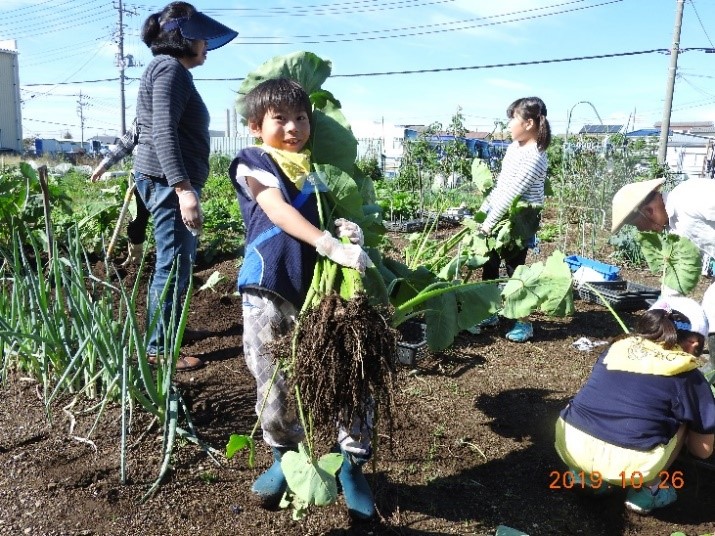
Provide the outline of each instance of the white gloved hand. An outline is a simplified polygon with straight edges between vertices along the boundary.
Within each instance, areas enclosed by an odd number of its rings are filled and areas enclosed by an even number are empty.
[[[343,218],[339,218],[334,221],[337,236],[341,238],[348,238],[351,243],[361,246],[364,244],[364,236],[361,228],[355,223]]]
[[[203,221],[203,215],[197,193],[194,189],[177,191],[182,219],[184,223],[194,236],[198,236],[201,232]]]
[[[344,244],[332,236],[327,230],[323,234],[315,243],[316,250],[319,255],[327,257],[338,264],[355,269],[363,276],[366,268],[374,266],[367,254],[363,251],[361,247],[355,244]]]

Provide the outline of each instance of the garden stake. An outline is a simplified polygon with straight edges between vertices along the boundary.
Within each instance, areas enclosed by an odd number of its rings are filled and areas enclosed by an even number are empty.
[[[116,243],[120,229],[124,222],[132,196],[136,188],[135,182],[130,177],[130,183],[125,195],[122,207],[119,214],[117,223],[108,246],[106,254],[106,259],[110,258]]]

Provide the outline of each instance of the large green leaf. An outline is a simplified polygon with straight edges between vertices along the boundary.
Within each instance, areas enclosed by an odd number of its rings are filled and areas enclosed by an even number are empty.
[[[469,328],[498,311],[500,302],[500,290],[498,284],[494,283],[487,283],[483,285],[466,287],[456,291],[457,299],[459,304],[458,325],[461,330]]]
[[[694,289],[697,284],[701,274],[702,264],[702,255],[696,245],[689,238],[671,233],[665,234],[653,232],[639,232],[636,239],[649,267],[653,273],[662,274],[662,284],[682,294],[686,295]]]
[[[303,445],[299,444],[299,452],[289,451],[283,454],[281,462],[281,467],[290,490],[303,504],[322,506],[331,504],[337,500],[338,493],[335,476],[342,462],[342,455],[338,453],[332,453],[322,456],[319,460],[315,461],[309,456]]]
[[[502,291],[502,296],[504,303],[502,315],[508,318],[523,318],[538,309],[547,314],[557,316],[565,316],[573,313],[572,275],[568,266],[564,261],[564,254],[557,250],[547,260],[545,264],[540,262],[529,265],[523,265],[518,267]]]
[[[484,196],[494,187],[494,181],[492,173],[488,166],[483,160],[475,158],[472,163],[471,174],[473,183],[479,192]]]
[[[312,141],[311,147],[313,164],[331,164],[341,169],[347,173],[353,173],[357,156],[357,141],[352,132],[347,120],[338,106],[332,102],[326,102],[325,107],[319,110],[313,110],[312,131],[311,135]]]
[[[455,335],[458,331],[457,312],[457,299],[455,293],[450,292],[438,296],[429,300],[425,303],[425,318],[427,325],[427,342],[430,349],[434,351],[439,351],[448,347],[453,343]]]
[[[245,117],[245,112],[243,102],[246,94],[252,89],[265,80],[279,78],[287,78],[297,81],[309,95],[320,90],[322,85],[330,75],[332,67],[331,62],[322,59],[313,53],[303,51],[285,55],[277,56],[267,61],[253,71],[249,73],[239,88],[236,105],[237,111],[241,116]]]

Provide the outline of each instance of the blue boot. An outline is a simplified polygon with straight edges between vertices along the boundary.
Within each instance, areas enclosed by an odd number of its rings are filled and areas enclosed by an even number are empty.
[[[272,465],[256,479],[251,489],[254,494],[258,497],[261,507],[266,508],[276,508],[287,488],[287,483],[281,467],[281,463],[282,455],[288,451],[295,451],[296,447],[272,447],[274,461]]]
[[[368,520],[374,517],[375,513],[374,499],[368,483],[362,472],[362,467],[368,460],[370,456],[361,456],[342,451],[343,457],[343,462],[338,473],[339,484],[341,485],[348,511],[351,517],[356,520]]]

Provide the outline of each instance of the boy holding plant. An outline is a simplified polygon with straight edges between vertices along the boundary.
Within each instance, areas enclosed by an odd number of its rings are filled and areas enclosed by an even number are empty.
[[[347,245],[319,228],[318,204],[310,178],[310,151],[305,148],[310,139],[312,108],[309,96],[297,82],[283,78],[263,81],[245,96],[245,115],[251,134],[262,140],[262,144],[241,150],[231,164],[229,173],[235,187],[247,231],[244,261],[238,276],[238,286],[243,298],[244,350],[247,365],[257,382],[256,410],[261,421],[264,440],[272,448],[274,463],[251,486],[263,507],[276,507],[288,487],[280,463],[284,452],[295,450],[304,437],[304,431],[288,405],[286,383],[270,344],[291,331],[310,287],[317,255],[325,256],[338,264],[363,272],[372,264],[362,247],[362,231],[355,223],[340,219],[335,221],[337,235],[350,239]],[[340,429],[338,439],[344,460],[338,476],[350,514],[359,519],[369,519],[375,514],[373,496],[360,468],[370,457],[372,422],[356,423],[352,430]]]

